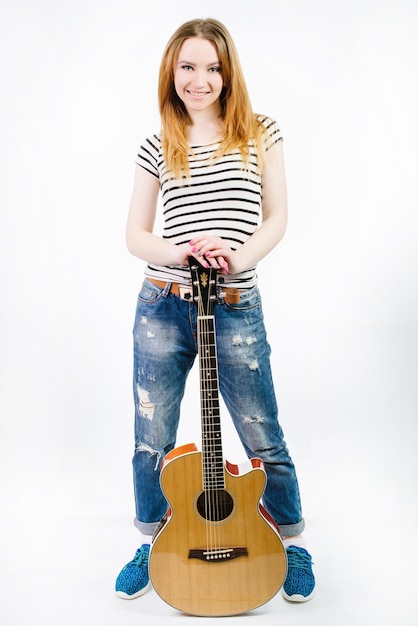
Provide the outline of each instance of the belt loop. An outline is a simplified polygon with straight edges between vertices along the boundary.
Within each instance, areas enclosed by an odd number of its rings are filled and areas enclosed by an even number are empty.
[[[161,295],[166,298],[167,298],[170,293],[172,285],[172,282],[167,282],[165,286]]]

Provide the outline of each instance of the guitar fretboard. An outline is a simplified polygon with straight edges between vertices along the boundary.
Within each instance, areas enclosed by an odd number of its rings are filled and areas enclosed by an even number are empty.
[[[198,318],[200,387],[202,432],[202,454],[203,488],[208,491],[225,489],[224,461],[223,457],[219,400],[218,373],[216,347],[215,325],[214,316],[202,316]]]

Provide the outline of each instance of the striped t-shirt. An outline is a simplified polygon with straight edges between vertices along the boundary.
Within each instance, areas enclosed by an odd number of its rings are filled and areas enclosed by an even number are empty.
[[[190,168],[190,178],[180,181],[167,171],[163,156],[160,135],[153,135],[143,142],[135,162],[159,179],[163,211],[163,238],[174,244],[179,245],[189,242],[193,237],[206,233],[225,239],[233,250],[237,250],[256,230],[261,218],[262,187],[256,151],[251,144],[249,167],[244,164],[239,150],[228,153],[216,160],[212,158],[220,143],[191,146],[193,152],[189,158]],[[188,267],[174,266],[163,266],[148,264],[145,271],[146,276],[160,280],[190,284],[190,271]],[[241,273],[224,277],[224,286],[243,288],[252,288],[257,282],[256,266]],[[277,123],[270,118],[258,116],[268,131],[265,141],[266,150],[282,139]]]

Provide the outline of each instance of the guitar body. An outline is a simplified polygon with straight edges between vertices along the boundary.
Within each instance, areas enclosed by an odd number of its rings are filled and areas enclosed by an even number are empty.
[[[225,616],[243,613],[258,607],[272,598],[283,584],[287,571],[287,556],[277,529],[260,504],[267,479],[261,460],[251,460],[252,470],[240,476],[237,466],[224,462],[222,447],[214,306],[217,300],[216,270],[205,268],[191,257],[189,261],[192,277],[193,299],[197,307],[197,329],[199,360],[202,432],[202,453],[192,443],[171,451],[165,458],[160,476],[161,488],[170,506],[165,523],[158,529],[151,547],[149,568],[152,584],[163,600],[173,607],[186,613],[203,616]]]
[[[239,476],[236,466],[226,463],[225,474],[225,489],[215,503],[208,502],[202,489],[202,454],[191,444],[172,451],[166,458],[161,474],[161,486],[170,506],[168,520],[157,534],[151,547],[149,567],[152,584],[163,600],[176,609],[190,614],[202,616],[225,616],[239,614],[256,608],[271,599],[283,584],[287,571],[286,553],[278,532],[260,506],[259,502],[265,487],[266,475],[260,461],[254,460],[252,470]]]

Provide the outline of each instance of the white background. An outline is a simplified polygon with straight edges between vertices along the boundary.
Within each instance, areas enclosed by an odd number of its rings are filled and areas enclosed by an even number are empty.
[[[226,24],[237,44],[255,110],[277,118],[284,134],[291,218],[285,240],[259,267],[282,425],[298,471],[307,526],[305,534],[314,558],[318,587],[316,599],[304,606],[289,606],[278,596],[246,619],[291,624],[416,624],[417,494],[417,334],[418,312],[417,190],[418,140],[417,110],[418,6],[414,0],[309,0],[174,2],[131,0],[0,0],[1,116],[0,167],[1,390],[0,403],[1,532],[0,537],[1,588],[0,615],[3,624],[134,625],[147,618],[184,619],[151,593],[134,602],[124,602],[113,595],[114,580],[121,566],[134,555],[138,539],[132,520],[131,458],[133,450],[133,410],[131,394],[131,328],[143,265],[125,249],[124,231],[137,149],[146,136],[159,130],[156,91],[159,62],[167,40],[180,23],[195,17],[216,17]],[[199,440],[199,407],[196,377],[193,371],[184,404],[178,443]],[[225,454],[232,463],[242,461],[242,451],[224,414]]]

